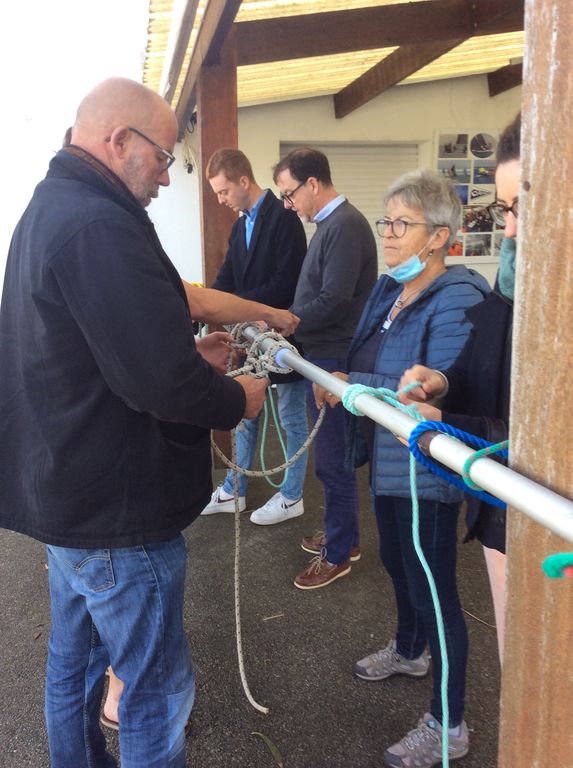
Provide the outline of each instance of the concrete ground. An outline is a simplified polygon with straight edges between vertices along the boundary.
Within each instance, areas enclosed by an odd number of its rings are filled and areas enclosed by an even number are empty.
[[[242,514],[240,576],[242,639],[247,679],[255,701],[269,708],[269,715],[259,714],[246,700],[240,681],[237,660],[233,593],[234,521],[232,515],[217,515],[198,519],[185,533],[190,548],[185,620],[197,674],[197,694],[188,746],[189,768],[276,768],[277,762],[257,732],[265,735],[282,753],[285,768],[376,768],[382,765],[382,750],[414,727],[430,702],[430,679],[393,678],[373,684],[352,677],[353,662],[385,645],[394,632],[395,614],[391,584],[378,561],[376,524],[371,514],[365,469],[359,471],[363,555],[350,574],[325,588],[304,593],[293,586],[293,579],[311,557],[300,549],[301,537],[321,528],[323,510],[322,491],[309,466],[304,496],[305,515],[277,526],[261,527],[250,524],[247,514]],[[20,535],[0,530],[0,582],[2,586],[0,636],[1,669],[0,768],[47,768],[49,763],[43,713],[43,680],[50,620],[44,546]],[[466,717],[470,730],[471,747],[468,756],[455,764],[461,768],[494,768],[496,764],[499,684],[499,670],[492,607],[481,548],[474,543],[459,546],[459,584],[470,637]],[[250,481],[248,508],[259,506],[274,492],[263,479]],[[110,750],[117,755],[117,738],[109,731]],[[224,475],[217,469],[215,483]]]

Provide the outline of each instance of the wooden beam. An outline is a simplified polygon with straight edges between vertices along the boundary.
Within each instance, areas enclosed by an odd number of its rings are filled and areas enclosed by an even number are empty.
[[[228,237],[236,216],[227,206],[219,205],[217,197],[206,180],[205,173],[208,161],[214,151],[223,147],[238,148],[236,42],[235,30],[231,29],[226,41],[220,50],[219,64],[212,66],[204,65],[200,70],[197,86],[199,157],[198,162],[200,175],[203,270],[204,284],[209,287],[214,281],[226,254]]]
[[[471,3],[466,0],[431,0],[431,2],[403,3],[343,11],[320,13],[236,23],[238,34],[238,66],[244,65],[405,45],[423,44],[445,39],[464,39],[471,36],[523,30],[523,12],[524,0],[481,0]]]
[[[181,94],[175,111],[179,125],[179,136],[182,136],[195,105],[195,88],[200,69],[205,61],[213,62],[217,60],[222,42],[226,37],[241,4],[241,0],[211,0],[207,5],[184,81]]]
[[[511,467],[571,499],[573,486],[573,447],[568,439],[570,378],[573,365],[573,325],[568,321],[573,301],[573,224],[571,220],[573,163],[573,123],[570,118],[573,53],[570,37],[573,24],[572,0],[528,0],[525,21],[528,54],[524,62],[522,115],[521,172],[516,298],[514,319],[510,448]],[[571,646],[573,638],[573,584],[571,579],[551,580],[542,573],[541,564],[548,554],[571,551],[573,546],[512,509],[508,517],[508,569],[506,623],[499,744],[499,768],[573,766]]]
[[[217,63],[209,67],[205,62],[200,69],[197,81],[198,134],[199,146],[198,172],[200,176],[201,222],[203,267],[203,281],[206,286],[212,286],[226,254],[229,234],[237,216],[226,206],[220,205],[205,176],[208,160],[214,151],[223,147],[238,148],[236,39],[236,31],[231,26],[226,39],[218,49]],[[231,456],[230,432],[213,431],[213,437],[217,445],[226,456]],[[214,463],[216,467],[223,467],[222,461],[215,456]]]
[[[492,97],[497,95],[521,84],[523,68],[522,63],[510,64],[492,72],[487,74],[488,82],[489,96]]]
[[[464,1],[471,21],[466,36],[421,43],[414,45],[403,45],[343,89],[333,97],[336,118],[342,118],[415,72],[451,50],[475,34],[490,34],[492,30],[498,31],[502,27],[519,25],[523,27],[523,0],[508,2],[504,0],[483,0],[483,5]],[[429,6],[434,4],[427,2],[419,5]]]
[[[336,118],[342,118],[389,88],[444,54],[461,43],[464,39],[455,39],[417,45],[402,46],[333,96]]]

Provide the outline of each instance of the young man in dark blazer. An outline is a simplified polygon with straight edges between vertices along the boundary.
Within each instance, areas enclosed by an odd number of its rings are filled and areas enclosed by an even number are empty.
[[[302,224],[294,212],[287,210],[271,191],[262,189],[255,180],[250,162],[241,150],[220,148],[210,159],[206,171],[207,178],[220,203],[242,214],[233,227],[225,260],[214,283],[213,288],[278,308],[291,307],[306,248],[306,238]],[[286,434],[287,452],[289,458],[300,448],[308,434],[305,398],[305,383],[300,375],[293,373],[286,375],[278,374],[270,379],[277,384],[279,417]],[[304,453],[289,469],[279,491],[266,504],[251,513],[251,522],[261,525],[276,524],[303,514],[303,488],[308,456]],[[257,444],[258,418],[244,421],[244,429],[237,431],[237,462],[239,466],[250,469]],[[203,515],[234,511],[233,472],[229,471],[223,484],[213,492],[211,501],[203,511]],[[238,491],[240,510],[246,509],[247,478],[240,473]]]

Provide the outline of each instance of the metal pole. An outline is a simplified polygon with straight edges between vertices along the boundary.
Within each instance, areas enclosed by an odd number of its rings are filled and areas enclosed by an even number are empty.
[[[573,544],[573,502],[565,498],[509,468],[485,456],[475,461],[469,473],[472,481],[482,488]],[[368,394],[360,394],[353,403],[360,412],[399,436],[407,439],[418,422],[406,414]],[[284,367],[289,367],[341,398],[349,385],[301,357],[297,352],[284,347],[275,354],[275,363]],[[429,452],[434,459],[461,475],[465,461],[476,452],[452,437],[437,433],[430,441]],[[262,332],[256,325],[243,329],[244,335],[251,341]],[[262,341],[261,347],[266,351],[275,343],[271,338]]]

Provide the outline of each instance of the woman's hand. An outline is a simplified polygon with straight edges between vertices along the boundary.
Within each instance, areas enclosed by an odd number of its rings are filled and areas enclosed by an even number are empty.
[[[426,403],[416,403],[416,408],[426,421],[442,421],[442,411],[435,407]]]
[[[406,393],[400,394],[399,399],[403,404],[408,404],[412,401],[419,402],[424,402],[445,394],[447,387],[447,380],[442,374],[435,370],[421,365],[415,365],[404,372],[400,380],[399,385],[399,390],[417,381],[422,385]]]
[[[313,384],[313,391],[315,399],[316,407],[320,410],[326,402],[333,409],[341,400],[331,392],[316,384]],[[333,372],[332,375],[343,381],[348,381],[348,374],[340,372]]]

